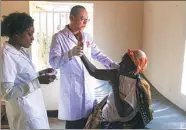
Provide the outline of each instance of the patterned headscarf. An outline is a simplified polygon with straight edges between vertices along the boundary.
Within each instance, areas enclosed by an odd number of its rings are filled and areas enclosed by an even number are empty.
[[[145,53],[141,50],[132,50],[128,49],[128,54],[134,63],[137,67],[136,75],[137,74],[144,72],[145,68],[146,70],[147,64],[147,58]]]

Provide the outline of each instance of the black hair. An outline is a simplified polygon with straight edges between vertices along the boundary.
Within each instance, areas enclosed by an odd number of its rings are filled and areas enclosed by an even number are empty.
[[[79,9],[85,9],[85,7],[80,5],[77,5],[73,7],[72,8],[70,12],[70,15],[75,16],[77,16],[79,12]]]
[[[7,16],[3,16],[3,21],[1,21],[1,36],[6,36],[10,38],[11,37],[16,34],[21,34],[28,28],[32,26],[33,26],[34,19],[29,15],[26,13],[25,13],[16,12],[12,13]]]

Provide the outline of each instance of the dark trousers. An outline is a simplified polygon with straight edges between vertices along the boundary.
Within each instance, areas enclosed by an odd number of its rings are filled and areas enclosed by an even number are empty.
[[[81,118],[83,119],[72,121],[66,121],[65,129],[83,129],[85,127],[87,120],[87,118]]]

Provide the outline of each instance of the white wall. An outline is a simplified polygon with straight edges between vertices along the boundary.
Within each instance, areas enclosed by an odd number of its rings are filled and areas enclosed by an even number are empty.
[[[102,51],[114,60],[118,62],[120,61],[122,56],[124,52],[126,52],[128,48],[136,49],[137,48],[141,48],[142,40],[142,34],[143,6],[143,2],[139,2],[119,1],[102,1],[100,2],[94,2],[94,38],[97,44]]]
[[[102,51],[103,52],[114,60],[119,62],[123,53],[129,48],[139,48],[141,47],[142,35],[142,31],[143,9],[143,2],[131,2],[125,1],[121,2],[117,1],[115,2],[104,1],[100,2],[94,2],[94,11],[94,38],[97,44]],[[57,81],[49,85],[43,85],[42,87],[45,103],[48,110],[53,110],[57,109],[58,105],[59,80],[57,80]],[[22,12],[23,11],[29,13],[29,1],[11,2],[2,1],[2,14],[8,14],[17,10],[18,11]],[[98,67],[103,67],[98,62],[94,62]]]
[[[186,33],[186,1],[180,1],[177,2],[173,1],[159,1],[157,2],[153,1],[144,2],[144,8],[143,31],[143,48],[147,54],[149,61],[148,67],[146,73],[146,75],[157,89],[161,93],[171,101],[177,105],[181,108],[186,111],[186,95],[181,94],[181,83],[183,67],[184,52],[185,47]]]
[[[29,2],[27,1],[1,1],[1,18],[4,14],[5,16],[11,13],[16,11],[28,13],[29,15]],[[7,41],[7,38],[3,37],[3,39],[1,36],[1,44],[5,42],[3,41]],[[29,49],[28,51],[30,51]]]

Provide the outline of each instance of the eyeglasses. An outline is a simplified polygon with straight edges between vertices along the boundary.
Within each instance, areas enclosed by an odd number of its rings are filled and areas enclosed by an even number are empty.
[[[90,20],[90,19],[83,17],[82,17],[79,19],[85,22],[89,22]]]

